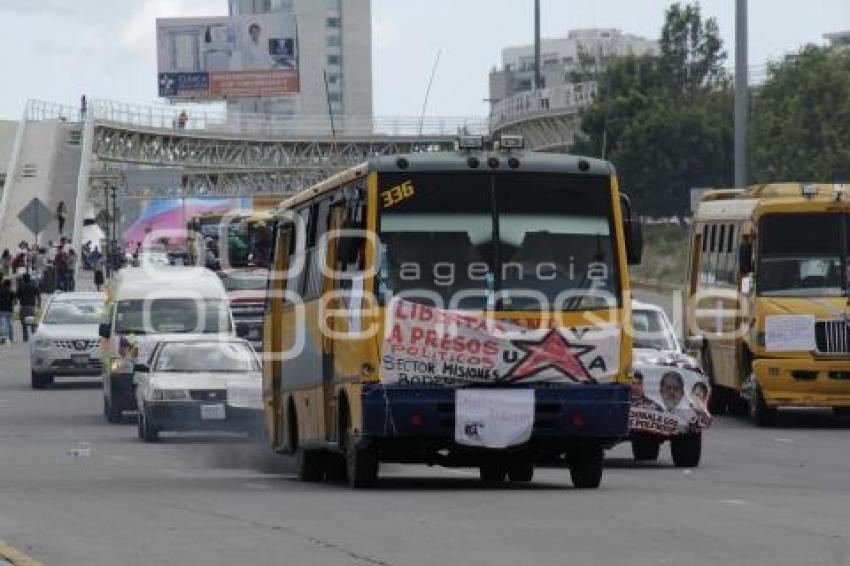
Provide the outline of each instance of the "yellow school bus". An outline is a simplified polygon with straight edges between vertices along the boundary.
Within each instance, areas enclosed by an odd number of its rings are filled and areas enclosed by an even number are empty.
[[[628,435],[629,394],[626,375],[631,361],[631,341],[626,332],[630,313],[628,263],[639,260],[641,249],[639,223],[619,190],[613,167],[604,161],[524,151],[516,137],[491,143],[474,136],[460,139],[457,151],[376,157],[282,203],[276,214],[276,235],[264,332],[264,397],[267,434],[275,451],[298,455],[298,475],[303,480],[346,479],[353,488],[374,485],[381,461],[478,468],[483,481],[531,481],[535,464],[561,459],[568,464],[576,487],[595,488],[601,481],[603,451]]]
[[[713,410],[747,411],[755,423],[763,427],[772,423],[779,407],[831,407],[840,412],[850,409],[850,310],[848,303],[848,227],[850,223],[850,204],[845,186],[792,183],[761,185],[745,189],[714,191],[705,195],[694,217],[691,242],[688,324],[695,343],[702,346],[703,362],[713,380]]]

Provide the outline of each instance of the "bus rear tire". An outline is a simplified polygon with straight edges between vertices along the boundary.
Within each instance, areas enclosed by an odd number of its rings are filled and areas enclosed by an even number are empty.
[[[318,450],[299,449],[297,453],[297,476],[300,481],[307,482],[318,482],[322,480],[324,476],[324,453]]]
[[[658,460],[660,452],[661,442],[660,440],[652,438],[633,438],[631,441],[633,457],[636,462],[653,462]]]
[[[693,468],[698,467],[701,459],[702,433],[699,433],[676,436],[670,439],[671,454],[674,464],[678,468]]]
[[[570,467],[570,473],[572,482],[575,488],[580,489],[595,489],[600,487],[604,464],[604,453],[602,447],[591,447],[583,450],[574,455],[571,460]]]

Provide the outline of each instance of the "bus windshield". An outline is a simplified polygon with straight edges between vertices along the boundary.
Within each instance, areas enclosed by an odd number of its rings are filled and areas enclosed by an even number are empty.
[[[758,233],[759,245],[759,260],[757,280],[758,293],[763,296],[810,296],[831,297],[842,296],[846,287],[845,265],[847,252],[841,250],[845,245],[848,219],[843,214],[829,213],[814,214],[775,214],[766,216],[761,220]]]
[[[619,282],[612,227],[610,185],[607,177],[528,173],[495,174],[465,173],[421,173],[409,175],[385,175],[381,181],[381,260],[379,273],[382,295],[387,291],[406,300],[452,309],[476,309],[493,308],[506,311],[581,310],[619,305]]]

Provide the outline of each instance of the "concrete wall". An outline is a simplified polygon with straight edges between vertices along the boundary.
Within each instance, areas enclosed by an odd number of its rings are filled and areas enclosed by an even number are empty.
[[[18,121],[12,121],[0,120],[0,176],[8,174],[12,152],[17,131],[18,125]],[[0,194],[2,194],[2,183],[0,183]]]

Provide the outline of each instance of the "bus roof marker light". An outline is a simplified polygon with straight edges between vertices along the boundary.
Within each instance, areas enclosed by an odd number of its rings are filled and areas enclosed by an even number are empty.
[[[501,163],[499,159],[495,157],[490,157],[488,160],[488,166],[492,169],[497,169],[500,167]]]
[[[578,161],[578,169],[582,172],[588,172],[590,169],[590,163],[586,160],[583,159]]]
[[[500,139],[499,145],[500,149],[507,150],[524,149],[525,145],[525,140],[523,136],[519,135],[502,135]]]
[[[475,169],[479,168],[480,164],[480,160],[477,157],[473,156],[467,160],[467,164],[471,169]]]
[[[485,143],[484,136],[478,135],[463,135],[458,138],[457,144],[458,150],[479,150],[484,149]]]
[[[405,158],[401,157],[396,162],[397,167],[402,170],[404,170],[408,169],[409,165],[409,161]]]
[[[508,161],[508,164],[511,169],[518,169],[521,165],[521,164],[520,160],[515,157],[511,157]]]

